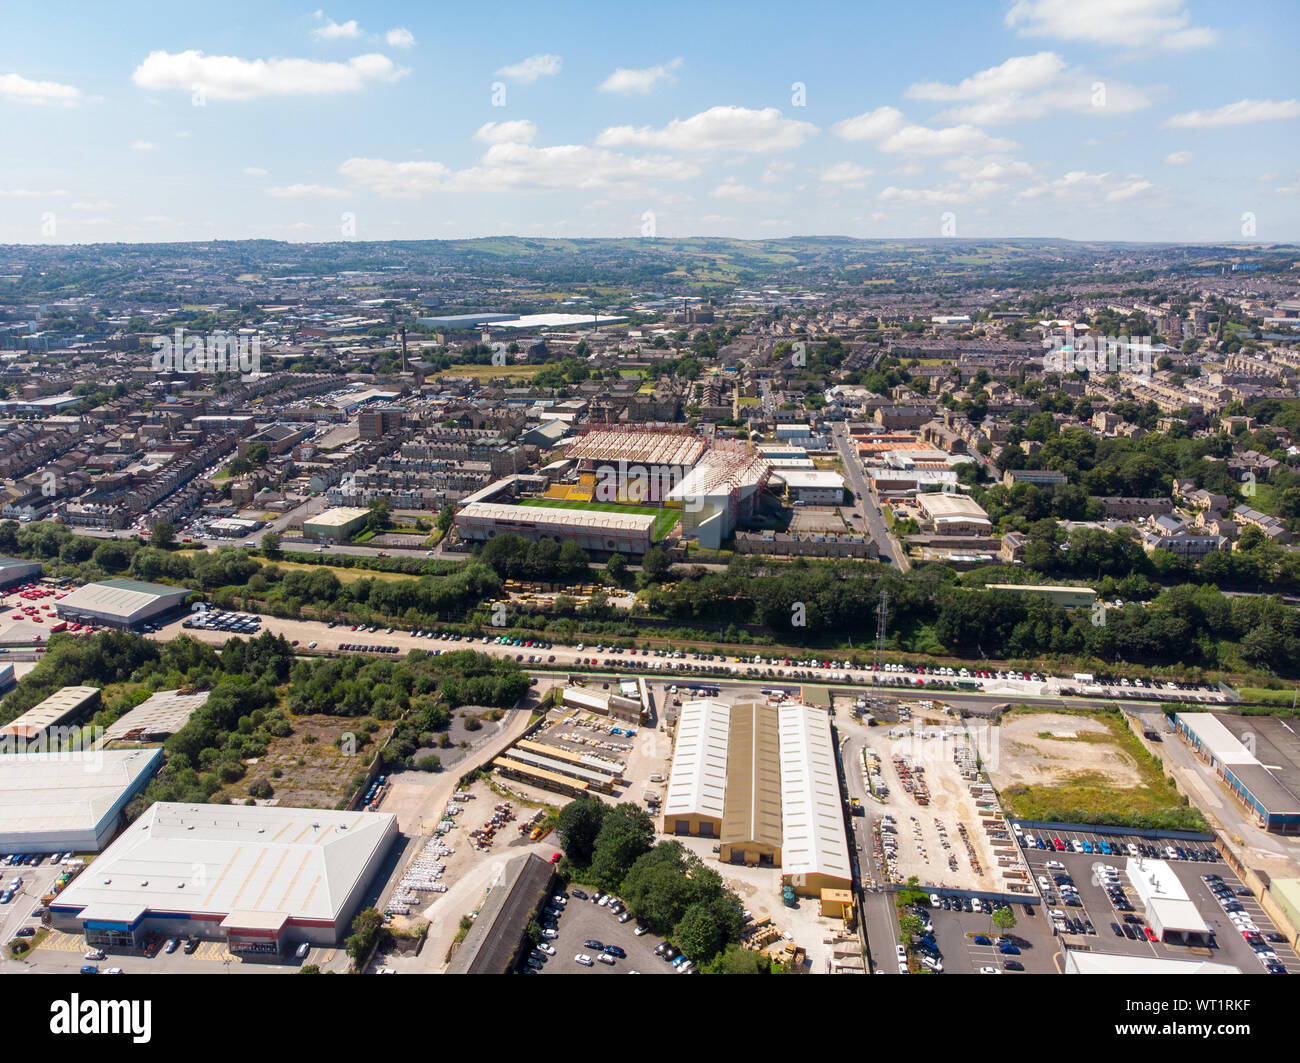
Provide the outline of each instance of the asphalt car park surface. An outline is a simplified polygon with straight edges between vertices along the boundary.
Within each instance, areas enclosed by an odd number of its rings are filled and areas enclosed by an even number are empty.
[[[1058,831],[1040,835],[1060,839],[1067,844],[1067,851],[1022,848],[1037,888],[1043,892],[1039,877],[1047,879],[1052,891],[1044,898],[1046,911],[1060,910],[1067,918],[1092,922],[1095,934],[1062,934],[1066,946],[1085,947],[1094,952],[1173,959],[1209,959],[1238,967],[1244,973],[1266,973],[1260,960],[1214,896],[1202,875],[1219,875],[1264,936],[1277,930],[1253,897],[1234,894],[1243,884],[1223,861],[1168,859],[1164,847],[1178,842],[1135,835],[1100,835],[1085,831]],[[1125,873],[1128,843],[1159,848],[1160,856],[1148,858],[1166,861],[1207,923],[1214,929],[1214,947],[1208,949],[1149,941],[1142,928],[1148,925],[1142,903]],[[1118,871],[1118,883],[1133,911],[1119,909],[1103,884],[1102,869],[1107,864]],[[1268,943],[1289,973],[1300,973],[1300,960],[1285,942]],[[1077,890],[1079,906],[1069,906],[1056,878],[1063,870],[1048,864],[1061,864]],[[1086,841],[1096,849],[1103,838],[1112,848],[1112,854],[1074,852],[1071,841]],[[1133,926],[1138,937],[1130,938],[1122,931],[1126,924]],[[1210,848],[1212,843],[1194,842],[1190,846],[1199,850]],[[1122,928],[1117,936],[1111,924]],[[1125,848],[1121,854],[1116,848],[1117,843]],[[1026,830],[1037,838],[1041,832]]]
[[[934,936],[944,964],[944,974],[973,974],[988,966],[1003,974],[1021,973],[1003,968],[1005,962],[1020,963],[1027,973],[1047,974],[1055,972],[1053,958],[1057,950],[1057,944],[1036,898],[1028,897],[1009,904],[1017,921],[1015,927],[1005,932],[993,927],[988,911],[967,913],[954,903],[967,894],[940,893],[954,906],[949,910],[931,908],[927,913],[934,929]],[[1005,936],[1019,953],[1000,953],[995,943]],[[976,944],[975,937],[985,937],[991,944]],[[1024,910],[1024,904],[1029,904],[1034,913],[1031,917]]]
[[[548,958],[538,972],[544,974],[625,974],[635,971],[642,974],[659,974],[676,973],[670,964],[654,954],[654,949],[664,940],[652,933],[635,936],[635,919],[619,924],[617,916],[606,907],[575,897],[570,889],[568,902],[557,921],[558,937],[547,941],[556,949],[556,955]],[[583,944],[588,940],[598,940],[604,945],[617,945],[627,953],[626,958],[616,958],[613,966],[595,961],[591,967],[582,966],[573,958],[578,954],[586,954],[596,961],[598,951]],[[596,891],[583,888],[591,897],[598,896]]]

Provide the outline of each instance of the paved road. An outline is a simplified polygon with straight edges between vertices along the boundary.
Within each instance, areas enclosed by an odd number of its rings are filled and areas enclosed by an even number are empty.
[[[855,496],[855,505],[865,524],[871,537],[878,545],[882,558],[888,558],[902,571],[906,571],[911,567],[905,549],[889,532],[882,513],[873,501],[866,475],[853,443],[846,423],[840,422],[832,425],[831,432],[835,447],[840,457],[849,485]]]

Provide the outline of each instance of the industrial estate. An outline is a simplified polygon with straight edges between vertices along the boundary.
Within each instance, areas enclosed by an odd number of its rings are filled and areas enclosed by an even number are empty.
[[[148,240],[46,239],[0,243],[0,973],[81,975],[882,975],[946,987],[953,976],[1140,976],[1159,998],[1171,975],[1300,975],[1300,245],[1197,218],[1211,236],[1105,239],[966,237],[1000,209],[1055,212],[1067,231],[1095,231],[1193,193],[1112,163],[1060,177],[1020,157],[1044,113],[1087,125],[1077,88],[1105,72],[1115,121],[1165,107],[1164,122],[1122,126],[1175,161],[1239,150],[1225,128],[1300,118],[1294,99],[1173,113],[1179,87],[1129,85],[1100,53],[1133,30],[1134,49],[1200,47],[1183,2],[1083,3],[1080,22],[1031,0],[996,14],[990,32],[1088,42],[902,85],[889,101],[944,106],[922,126],[884,99],[860,115],[722,106],[677,114],[700,62],[610,73],[597,98],[636,117],[564,148],[528,110],[568,73],[556,54],[501,64],[502,103],[472,119],[477,165],[304,154],[298,178],[253,158],[237,175],[278,205],[269,240],[184,224]],[[195,96],[178,139],[277,94],[310,112],[324,93],[383,92],[432,73],[413,32],[295,12],[320,55],[362,40],[406,58],[256,60],[155,50],[130,79],[162,112],[181,79]],[[569,220],[647,200],[641,236],[500,236],[474,212],[484,189],[515,232],[547,233],[558,173],[582,172]],[[350,204],[366,190],[377,240],[319,234],[279,210]],[[769,236],[752,208],[797,214],[809,199],[858,236]],[[700,204],[748,218],[733,236],[659,235]],[[67,189],[33,161],[22,187],[0,176],[0,211]],[[0,112],[51,95],[45,64],[38,82],[0,68]],[[964,227],[914,239],[883,234],[952,208]],[[49,98],[51,122],[117,102],[79,91]],[[475,238],[423,239],[424,212],[435,197],[448,234],[464,221]],[[1268,183],[1294,212],[1296,186],[1280,162]],[[1152,38],[1130,8],[1173,22]],[[854,161],[811,163],[824,141]],[[280,118],[275,137],[298,143],[297,119]],[[902,187],[930,166],[931,190]]]

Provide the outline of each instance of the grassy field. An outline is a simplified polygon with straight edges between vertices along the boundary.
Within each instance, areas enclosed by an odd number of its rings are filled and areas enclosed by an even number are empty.
[[[680,519],[680,511],[622,504],[536,498],[521,501],[519,505],[546,508],[570,509],[617,513],[652,515],[656,517],[653,535],[656,541],[665,538]]]
[[[1205,830],[1207,826],[1199,811],[1187,804],[1153,758],[1116,712],[1078,712],[1053,708],[1041,710],[1056,715],[1083,715],[1106,726],[1109,735],[1080,733],[1073,741],[1116,748],[1136,766],[1141,781],[1137,787],[1117,787],[1105,772],[1084,770],[1073,773],[1057,785],[1011,785],[999,792],[1004,808],[1014,818],[1056,822],[1105,824],[1154,829]],[[1003,725],[1020,715],[1040,711],[1019,706],[1003,716]]]
[[[466,365],[454,365],[447,370],[435,374],[433,378],[452,377],[469,377],[481,382],[499,378],[517,378],[530,379],[547,366],[540,365],[513,364],[504,366],[468,364]]]

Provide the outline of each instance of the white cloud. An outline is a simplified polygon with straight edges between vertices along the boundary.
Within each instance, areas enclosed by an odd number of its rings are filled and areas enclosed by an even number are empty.
[[[1210,128],[1240,125],[1300,117],[1300,100],[1292,99],[1279,101],[1245,99],[1211,110],[1185,112],[1173,116],[1163,123],[1166,128]]]
[[[842,139],[852,141],[880,139],[894,132],[907,123],[901,111],[889,106],[883,106],[872,111],[837,122],[831,126],[831,132]]]
[[[1128,49],[1153,48],[1176,51],[1209,46],[1217,40],[1217,32],[1211,28],[1193,26],[1183,0],[1019,0],[1006,12],[1005,25],[1024,37],[1048,37],[1099,44]]]
[[[1033,176],[1034,170],[1030,164],[1004,156],[976,156],[964,155],[947,160],[943,164],[944,169],[954,173],[957,178],[963,181],[996,181]]]
[[[1056,179],[1038,184],[1022,191],[1017,198],[1024,200],[1049,200],[1060,203],[1077,203],[1122,202],[1159,189],[1137,173],[1118,178],[1108,172],[1094,174],[1083,171],[1071,171]]]
[[[821,172],[819,176],[823,183],[838,185],[846,188],[857,189],[865,187],[867,178],[871,176],[874,171],[858,164],[847,161],[842,161],[825,168]]]
[[[60,189],[42,192],[42,191],[31,189],[19,188],[10,190],[0,189],[0,198],[33,198],[63,196],[67,195],[67,191]]]
[[[388,30],[385,35],[385,41],[390,47],[399,48],[408,48],[414,46],[415,42],[414,36],[408,29],[398,27]]]
[[[787,161],[772,160],[765,168],[760,180],[765,184],[779,183],[791,172],[795,169],[795,164]]]
[[[1300,195],[1300,176],[1298,176],[1290,185],[1278,186],[1275,190],[1278,194],[1290,196],[1291,195]]]
[[[326,19],[325,25],[312,30],[312,36],[319,40],[356,39],[360,37],[362,32],[355,19],[340,24],[331,19]]]
[[[818,130],[810,123],[784,118],[776,107],[756,110],[732,106],[716,106],[686,119],[675,119],[663,128],[622,126],[606,128],[597,138],[597,144],[604,146],[648,146],[682,151],[756,153],[783,151],[799,147]]]
[[[344,62],[329,62],[300,59],[248,60],[230,56],[208,56],[196,49],[178,53],[153,51],[132,74],[132,81],[140,88],[192,92],[201,87],[208,98],[243,101],[276,96],[320,95],[359,91],[372,81],[394,82],[409,72],[381,54],[369,54],[355,57]]]
[[[99,211],[117,209],[117,204],[109,201],[102,201],[80,201],[74,202],[70,205],[72,210]]]
[[[741,182],[734,177],[729,176],[711,190],[710,195],[716,198],[731,200],[740,203],[763,203],[775,201],[778,197],[769,192],[753,188]]]
[[[28,79],[16,73],[0,74],[0,98],[10,101],[44,105],[54,105],[68,107],[74,106],[83,100],[80,90],[73,86],[50,81],[39,81]]]
[[[937,120],[982,125],[1007,123],[1040,118],[1054,111],[1095,114],[1100,116],[1127,113],[1149,106],[1150,100],[1142,89],[1119,81],[1102,80],[1078,68],[1072,68],[1055,52],[1041,52],[1034,55],[1011,58],[998,66],[982,70],[954,85],[937,82],[914,83],[903,94],[911,98],[955,103],[959,105],[937,115]]]
[[[878,199],[883,202],[894,202],[909,205],[927,205],[950,206],[965,203],[970,198],[968,192],[961,188],[952,187],[928,189],[914,189],[889,186],[879,193]]]
[[[265,169],[257,167],[244,167],[242,171],[245,175],[254,176],[267,176],[269,172]]]
[[[291,185],[270,187],[266,190],[266,194],[275,198],[289,199],[294,198],[341,198],[349,194],[346,190],[330,186],[300,183]]]
[[[923,156],[964,153],[970,154],[979,153],[1008,152],[1018,146],[1012,141],[991,137],[982,130],[968,124],[936,129],[907,122],[902,113],[893,107],[884,106],[857,116],[839,121],[831,126],[832,133],[848,141],[875,140],[880,150],[886,153]]]
[[[536,136],[536,125],[531,120],[515,120],[500,122],[487,122],[474,133],[475,139],[491,144],[511,142],[530,143]]]
[[[1169,165],[1181,166],[1187,164],[1193,160],[1194,156],[1193,151],[1185,150],[1168,153],[1164,158],[1164,162]]]
[[[427,161],[390,162],[384,159],[354,158],[347,159],[339,168],[339,173],[367,189],[388,198],[410,198],[425,194],[441,187],[451,171],[442,163]]]
[[[562,58],[552,54],[537,54],[529,57],[518,63],[500,68],[495,73],[510,80],[526,84],[531,83],[544,76],[552,76],[558,74],[562,68]]]
[[[660,82],[673,80],[672,72],[682,66],[683,60],[679,57],[665,64],[642,69],[617,68],[599,87],[599,91],[610,93],[646,95]]]
[[[154,150],[154,143],[146,140],[138,139],[131,142],[129,145],[130,150],[145,152]]]
[[[421,161],[396,162],[380,159],[350,158],[340,166],[339,172],[359,185],[388,198],[412,198],[438,191],[472,192],[493,191],[608,190],[612,193],[626,193],[647,188],[657,181],[680,181],[699,176],[698,168],[664,156],[636,158],[584,145],[561,145],[543,148],[515,142],[493,143],[476,166],[454,172],[441,163]]]

